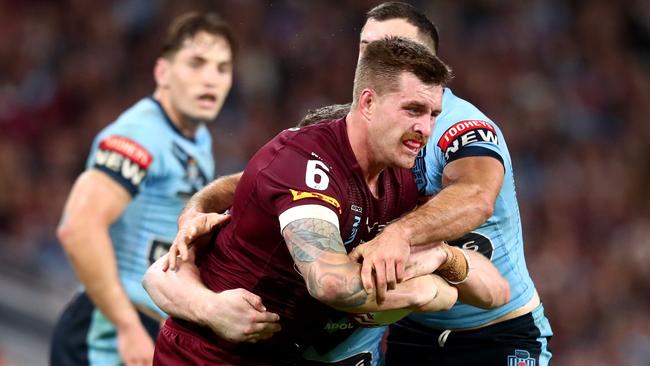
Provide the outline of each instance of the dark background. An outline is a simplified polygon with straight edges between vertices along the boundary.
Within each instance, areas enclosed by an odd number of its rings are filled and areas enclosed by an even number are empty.
[[[440,56],[454,69],[456,77],[451,86],[456,94],[472,102],[502,127],[513,159],[524,228],[527,261],[555,332],[551,344],[555,365],[650,365],[650,181],[649,67],[650,1],[477,0],[473,1],[412,1],[436,23],[441,33]],[[221,115],[212,126],[218,174],[240,171],[251,155],[277,132],[295,124],[308,108],[349,101],[363,14],[378,1],[152,1],[138,0],[92,1],[1,1],[0,6],[0,251],[0,365],[44,364],[51,324],[77,284],[54,234],[69,187],[83,168],[93,136],[137,100],[153,91],[152,71],[165,27],[174,16],[189,9],[216,10],[229,20],[241,42],[234,87]]]

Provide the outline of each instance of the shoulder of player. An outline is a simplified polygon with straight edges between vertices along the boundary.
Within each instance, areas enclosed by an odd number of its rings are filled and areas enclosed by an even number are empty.
[[[112,151],[128,158],[147,168],[152,163],[159,165],[167,150],[165,141],[171,141],[163,123],[159,121],[163,117],[155,103],[149,98],[145,98],[136,103],[125,111],[113,122],[104,128],[96,137],[93,143],[92,151]]]
[[[141,145],[152,154],[156,155],[163,150],[160,148],[165,145],[165,141],[171,140],[165,115],[161,111],[155,101],[150,98],[144,98],[126,110],[112,123],[103,130],[98,137],[100,141],[104,138],[112,136],[120,136]]]
[[[287,129],[281,132],[261,149],[256,154],[247,166],[257,166],[258,171],[264,171],[271,167],[274,170],[288,164],[294,164],[300,161],[308,162],[312,160],[322,162],[328,169],[330,173],[342,170],[334,168],[341,165],[341,143],[338,138],[334,128],[325,126],[319,124],[301,128],[293,128]]]
[[[480,121],[491,125],[498,129],[498,125],[489,118],[480,110],[470,102],[455,95],[450,89],[446,89],[443,99],[443,110],[441,114],[436,120],[434,127],[434,136],[437,132],[439,136],[448,129],[458,123],[468,121]]]

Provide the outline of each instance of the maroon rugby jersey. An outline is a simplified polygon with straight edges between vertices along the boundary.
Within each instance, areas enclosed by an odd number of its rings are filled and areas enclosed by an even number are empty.
[[[281,234],[278,216],[288,209],[302,205],[319,205],[330,209],[338,216],[342,238],[348,251],[360,243],[371,239],[387,224],[415,207],[417,200],[417,189],[411,171],[407,169],[385,169],[379,177],[378,199],[373,197],[365,181],[348,140],[345,118],[298,129],[285,130],[258,151],[249,163],[236,190],[232,211],[232,221],[219,232],[214,248],[201,263],[201,278],[208,287],[216,292],[241,287],[259,295],[268,309],[279,314],[283,330],[272,337],[271,344],[293,344],[307,341],[311,330],[321,328],[332,309],[318,302],[309,295],[303,279],[294,267],[294,263]]]

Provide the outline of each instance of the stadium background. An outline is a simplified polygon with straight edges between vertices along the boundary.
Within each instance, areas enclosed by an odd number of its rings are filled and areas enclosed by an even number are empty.
[[[650,3],[645,1],[478,0],[474,1],[412,1],[438,25],[441,33],[440,56],[453,67],[457,76],[451,86],[457,94],[473,102],[502,126],[514,161],[529,266],[556,334],[551,343],[555,365],[650,365],[650,150],[649,97]],[[55,229],[66,194],[83,165],[93,136],[127,107],[153,90],[152,69],[164,28],[173,16],[190,9],[215,9],[230,21],[241,44],[233,91],[213,129],[218,173],[228,173],[241,169],[254,151],[281,129],[294,125],[308,108],[349,101],[362,14],[378,1],[158,1],[132,0],[110,1],[6,1],[0,1],[0,332],[0,365],[44,365],[49,334],[56,316],[75,287],[74,276],[56,240]]]

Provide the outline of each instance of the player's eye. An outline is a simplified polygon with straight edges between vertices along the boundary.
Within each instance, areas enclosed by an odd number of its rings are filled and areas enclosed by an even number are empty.
[[[205,62],[203,59],[194,57],[195,58],[191,58],[188,63],[190,67],[196,69],[202,67]]]
[[[232,63],[228,62],[223,62],[225,63],[220,63],[218,66],[218,71],[221,73],[228,73],[232,71]]]

